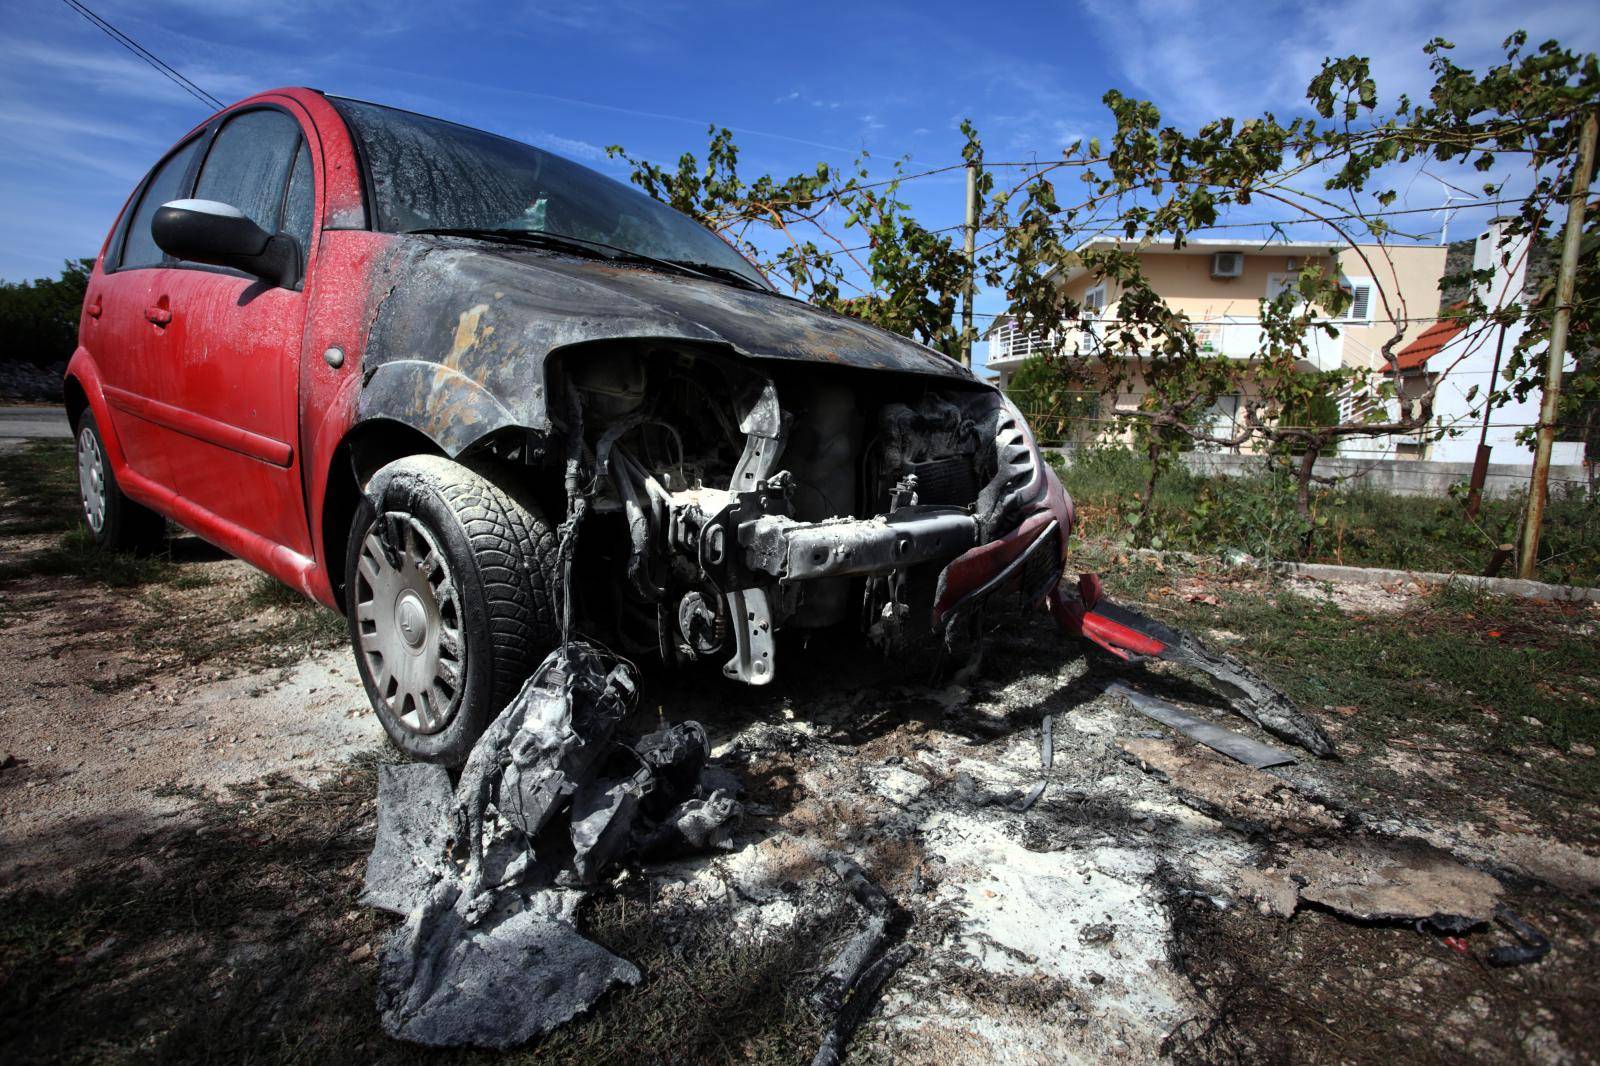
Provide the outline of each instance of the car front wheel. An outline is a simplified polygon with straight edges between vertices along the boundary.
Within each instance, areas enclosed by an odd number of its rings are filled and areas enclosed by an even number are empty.
[[[373,708],[394,745],[413,758],[455,766],[464,762],[483,729],[508,702],[558,638],[554,599],[556,539],[554,530],[531,502],[524,502],[472,469],[441,457],[417,456],[396,461],[375,474],[356,516],[345,560],[347,620],[359,671]]]

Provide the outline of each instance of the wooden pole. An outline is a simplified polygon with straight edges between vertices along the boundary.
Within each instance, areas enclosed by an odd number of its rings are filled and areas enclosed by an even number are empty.
[[[1537,553],[1544,510],[1548,495],[1548,476],[1557,424],[1560,393],[1586,202],[1592,174],[1597,134],[1597,115],[1591,110],[1585,119],[1580,139],[1579,155],[1569,198],[1560,269],[1555,296],[1556,300],[1550,336],[1540,421],[1527,512],[1519,548],[1518,573],[1522,579],[1534,579],[1537,569]]]
[[[977,160],[969,160],[966,166],[966,195],[964,237],[964,253],[968,272],[963,303],[962,322],[962,363],[968,367],[972,366],[973,331],[975,286],[976,276],[975,252],[977,220],[976,211],[978,166]]]

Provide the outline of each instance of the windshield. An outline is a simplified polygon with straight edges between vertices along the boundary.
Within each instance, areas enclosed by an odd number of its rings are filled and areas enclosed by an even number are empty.
[[[441,120],[348,99],[331,98],[358,140],[374,196],[372,225],[388,233],[440,229],[498,229],[548,234],[607,245],[641,256],[732,271],[765,289],[771,288],[755,268],[722,239],[688,217],[619,182],[556,155],[513,140]]]

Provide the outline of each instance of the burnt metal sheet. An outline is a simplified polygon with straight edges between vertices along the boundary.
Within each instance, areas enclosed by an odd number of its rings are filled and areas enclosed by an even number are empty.
[[[1288,753],[1195,716],[1168,702],[1137,691],[1119,682],[1109,685],[1106,691],[1125,699],[1140,713],[1179,731],[1208,747],[1256,769],[1295,763],[1296,759]]]
[[[434,883],[445,874],[450,812],[453,796],[448,770],[441,765],[419,764],[381,767],[379,772],[377,829],[374,845],[368,861],[360,903],[398,914],[407,914],[426,899]]]
[[[1173,629],[1153,618],[1102,597],[1088,612],[1164,644],[1156,657],[1200,672],[1217,684],[1229,700],[1234,711],[1274,735],[1297,744],[1321,758],[1335,756],[1335,750],[1331,740],[1317,723],[1297,707],[1288,697],[1231,655],[1213,651],[1191,634]]]
[[[873,369],[944,379],[987,390],[967,369],[940,353],[883,329],[776,294],[751,291],[714,281],[593,260],[540,249],[494,246],[455,237],[402,235],[375,276],[373,310],[363,357],[363,373],[370,383],[386,363],[407,360],[435,363],[450,373],[435,377],[412,372],[383,390],[364,389],[357,408],[360,419],[394,418],[427,432],[453,455],[473,440],[510,424],[541,431],[551,427],[545,372],[547,358],[559,349],[596,341],[623,340],[688,343],[723,349],[747,358]],[[474,433],[450,432],[453,423],[467,421]],[[447,401],[434,408],[433,391],[444,387]],[[459,375],[478,388],[468,389],[452,375]]]
[[[1030,809],[1045,791],[1047,784],[1044,780],[1035,784],[1024,796],[1010,804],[1009,809],[1018,813],[1023,813]]]

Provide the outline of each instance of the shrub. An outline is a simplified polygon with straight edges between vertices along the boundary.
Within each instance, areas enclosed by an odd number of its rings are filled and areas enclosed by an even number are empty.
[[[1310,560],[1358,566],[1461,573],[1481,572],[1495,546],[1516,541],[1526,496],[1485,499],[1477,520],[1469,519],[1459,498],[1392,496],[1354,483],[1315,490],[1312,515],[1316,531]],[[1150,515],[1149,542],[1156,547],[1212,554],[1237,549],[1263,559],[1296,558],[1306,525],[1294,507],[1294,481],[1284,464],[1264,461],[1260,472],[1242,477],[1201,477],[1179,465],[1160,479]],[[1082,448],[1064,468],[1062,479],[1078,506],[1079,535],[1122,543],[1133,540],[1140,493],[1149,467],[1146,458],[1126,447]],[[1550,496],[1541,546],[1539,579],[1563,584],[1600,585],[1600,496],[1573,485]]]

